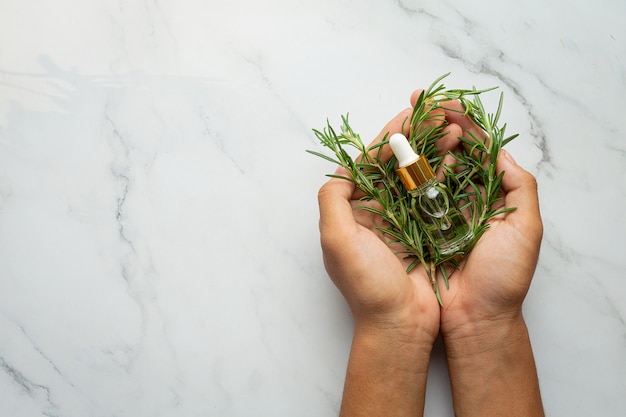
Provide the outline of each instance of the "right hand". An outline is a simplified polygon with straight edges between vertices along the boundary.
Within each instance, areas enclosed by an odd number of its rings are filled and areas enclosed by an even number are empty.
[[[454,272],[449,281],[449,289],[440,283],[442,301],[444,306],[441,312],[441,325],[440,330],[445,339],[449,339],[467,332],[475,331],[477,325],[488,326],[493,323],[520,319],[522,303],[527,293],[537,264],[543,229],[539,208],[536,178],[516,163],[507,151],[501,150],[497,163],[497,174],[505,172],[502,183],[502,199],[498,204],[502,207],[516,207],[514,211],[497,216],[489,221],[490,226],[461,265],[461,269]],[[465,137],[485,137],[484,133],[469,117],[454,111],[446,111],[446,119],[451,130],[459,132]],[[448,106],[461,108],[460,102],[452,101]],[[454,138],[450,138],[447,145],[450,149],[454,146]]]

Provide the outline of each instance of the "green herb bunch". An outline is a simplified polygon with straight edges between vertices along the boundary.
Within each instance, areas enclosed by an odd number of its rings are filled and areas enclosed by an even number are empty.
[[[383,147],[388,144],[388,134],[379,142],[367,147],[350,125],[347,116],[342,116],[342,122],[339,132],[328,122],[324,130],[313,130],[321,144],[332,151],[332,156],[309,150],[308,152],[345,168],[349,176],[328,174],[329,177],[339,178],[352,182],[363,194],[362,201],[376,200],[378,206],[365,205],[358,207],[380,216],[386,225],[378,228],[388,239],[387,244],[401,243],[404,249],[400,254],[412,260],[406,272],[421,264],[427,273],[438,301],[442,304],[436,277],[440,270],[447,288],[449,276],[458,268],[463,255],[467,255],[481,236],[489,228],[489,219],[515,208],[496,209],[494,204],[501,199],[501,184],[504,173],[496,174],[496,163],[500,148],[518,136],[505,136],[506,124],[498,125],[504,99],[501,93],[496,113],[487,113],[479,95],[494,89],[475,90],[446,89],[441,82],[448,73],[433,82],[418,98],[408,123],[409,141],[416,153],[425,155],[435,171],[441,167],[444,176],[443,183],[449,188],[458,207],[466,213],[474,238],[462,251],[443,256],[431,242],[412,212],[409,196],[395,171],[396,157],[385,161],[381,159]],[[445,135],[444,129],[447,125],[442,109],[448,111],[459,111],[446,107],[453,100],[458,100],[462,106],[462,113],[470,118],[483,132],[480,138],[468,131],[468,137],[459,137],[461,146],[448,152],[453,158],[454,163],[441,166],[445,155],[438,155],[436,141]],[[360,154],[358,158],[351,158],[347,148],[355,148]]]

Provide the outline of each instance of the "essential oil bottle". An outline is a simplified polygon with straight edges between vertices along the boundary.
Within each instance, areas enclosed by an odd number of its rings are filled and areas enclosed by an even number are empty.
[[[448,255],[462,250],[473,238],[473,233],[465,218],[456,205],[455,201],[446,186],[437,181],[433,170],[425,156],[416,154],[403,134],[398,133],[390,136],[389,143],[398,161],[396,171],[400,178],[404,187],[412,197],[411,202],[412,210],[433,244],[442,255]]]

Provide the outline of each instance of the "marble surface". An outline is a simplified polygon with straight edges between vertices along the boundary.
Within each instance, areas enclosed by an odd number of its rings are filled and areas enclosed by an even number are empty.
[[[336,416],[353,328],[348,309],[323,269],[318,241],[316,192],[333,166],[306,153],[305,149],[321,150],[311,130],[350,111],[352,125],[364,138],[373,137],[392,116],[408,105],[409,93],[451,70],[446,85],[459,88],[500,86],[505,95],[504,121],[521,136],[507,147],[520,163],[537,175],[546,230],[539,266],[525,305],[546,411],[551,416],[626,416],[626,218],[626,130],[623,123],[626,76],[626,3],[620,0],[439,2],[351,0],[252,1],[132,0],[1,1],[0,7],[0,415],[15,417],[52,416]],[[436,345],[431,364],[425,412],[430,416],[452,416],[451,398],[442,345]]]

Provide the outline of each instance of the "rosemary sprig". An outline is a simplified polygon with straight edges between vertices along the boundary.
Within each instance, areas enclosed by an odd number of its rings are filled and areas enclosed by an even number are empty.
[[[449,277],[459,265],[459,257],[468,254],[478,240],[488,228],[490,219],[515,208],[499,209],[494,205],[500,200],[501,184],[504,173],[496,174],[496,162],[501,148],[518,135],[505,136],[506,124],[499,125],[503,102],[502,93],[495,113],[488,113],[479,95],[495,89],[446,89],[441,81],[450,74],[445,74],[434,81],[417,99],[409,123],[409,140],[416,153],[425,155],[435,170],[439,168],[443,159],[436,146],[436,141],[445,135],[444,129],[447,125],[442,109],[451,110],[447,105],[451,100],[457,100],[462,104],[463,114],[471,118],[482,131],[481,138],[468,131],[468,137],[459,137],[462,146],[449,152],[456,162],[443,168],[445,185],[450,189],[458,207],[467,212],[469,223],[475,237],[463,251],[443,256],[430,242],[413,215],[410,200],[395,171],[396,157],[384,162],[381,158],[382,149],[388,142],[386,135],[381,142],[368,147],[350,125],[347,115],[341,117],[342,121],[339,133],[328,123],[323,130],[313,130],[322,145],[332,152],[332,156],[310,150],[308,152],[345,168],[349,176],[331,174],[327,176],[351,181],[363,194],[362,201],[378,201],[379,209],[366,205],[358,207],[381,216],[386,226],[378,227],[389,243],[401,243],[405,250],[399,253],[412,260],[406,272],[421,264],[428,275],[439,303],[442,303],[436,278],[437,270],[441,272],[447,288]],[[352,158],[347,150],[350,146],[361,154],[357,159]]]

